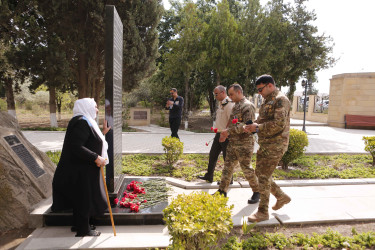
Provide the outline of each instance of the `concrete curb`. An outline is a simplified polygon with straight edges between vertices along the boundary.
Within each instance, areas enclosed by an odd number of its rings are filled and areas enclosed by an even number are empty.
[[[325,179],[313,180],[309,179],[303,180],[276,180],[275,182],[281,187],[287,187],[310,186],[320,186],[343,185],[358,185],[375,184],[375,178],[367,178],[365,179]],[[197,182],[189,182],[174,178],[170,177],[166,177],[167,183],[174,186],[185,189],[214,189],[220,187],[215,182],[211,183]],[[230,188],[250,188],[248,182],[243,181],[241,182],[234,182],[234,184],[230,185]]]

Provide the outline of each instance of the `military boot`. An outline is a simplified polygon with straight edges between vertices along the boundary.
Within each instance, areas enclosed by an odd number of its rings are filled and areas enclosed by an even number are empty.
[[[258,192],[254,192],[252,196],[248,201],[248,204],[254,204],[259,202],[260,197],[260,193]]]
[[[288,195],[284,194],[281,198],[277,199],[277,200],[276,204],[272,207],[273,210],[277,210],[281,208],[286,204],[288,204],[291,200],[291,199]]]
[[[220,195],[224,195],[224,197],[227,197],[227,193],[219,189],[218,188],[218,192],[217,190],[213,195],[216,195],[214,194],[219,193]]]
[[[268,213],[264,213],[264,212],[257,211],[257,212],[249,216],[248,219],[249,222],[259,222],[264,221],[269,219],[269,217]]]

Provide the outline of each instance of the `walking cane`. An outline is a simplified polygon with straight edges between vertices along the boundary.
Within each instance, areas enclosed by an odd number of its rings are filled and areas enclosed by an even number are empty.
[[[103,167],[100,167],[103,181],[105,189],[107,200],[109,210],[110,214],[111,221],[114,234],[115,237],[116,235],[116,231],[115,229],[113,217],[110,203],[108,192],[105,179],[104,174],[104,172]]]

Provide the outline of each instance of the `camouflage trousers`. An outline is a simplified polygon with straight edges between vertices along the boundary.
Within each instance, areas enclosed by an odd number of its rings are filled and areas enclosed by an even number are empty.
[[[229,141],[227,149],[224,167],[222,174],[221,181],[219,187],[220,190],[227,192],[234,170],[235,166],[239,164],[250,186],[254,192],[258,192],[258,181],[254,170],[251,166],[251,160],[253,152],[254,144],[252,140],[243,140],[239,141]]]
[[[273,173],[281,159],[285,151],[284,149],[280,148],[274,148],[267,150],[268,147],[263,146],[257,151],[256,168],[255,172],[258,179],[259,184],[260,200],[258,211],[264,213],[268,213],[269,202],[270,192],[278,199],[285,195],[285,194],[277,184],[273,181],[272,176]]]

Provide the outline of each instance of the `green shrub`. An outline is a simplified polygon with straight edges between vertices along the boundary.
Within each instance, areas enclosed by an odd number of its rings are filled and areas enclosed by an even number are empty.
[[[160,112],[160,119],[158,119],[158,125],[162,127],[168,127],[168,124],[166,120],[166,116],[164,111],[162,109]]]
[[[48,151],[46,152],[47,156],[51,159],[51,161],[57,165],[60,159],[61,155],[61,151]]]
[[[183,142],[180,142],[180,140],[176,138],[169,136],[167,136],[162,139],[162,145],[165,153],[165,157],[167,164],[171,165],[179,160],[183,152]]]
[[[30,101],[26,101],[25,104],[25,109],[30,111],[31,110],[33,109],[33,103]]]
[[[0,99],[0,111],[6,111],[7,109],[7,104],[5,99],[1,98]]]
[[[272,243],[263,235],[259,233],[255,233],[257,234],[252,235],[252,237],[242,242],[242,249],[247,250],[251,250],[264,249],[268,247],[272,246]]]
[[[188,195],[184,194],[178,195],[163,212],[165,221],[172,239],[172,249],[207,249],[216,245],[217,241],[219,240],[229,233],[233,227],[231,212],[233,205],[228,207],[227,204],[228,198],[218,194],[212,195],[205,192],[194,192]]]
[[[371,156],[372,154],[373,159],[372,166],[375,167],[375,136],[370,136],[372,137],[368,136],[369,137],[364,136],[363,139],[365,142],[365,151],[370,152]]]
[[[221,248],[221,250],[241,250],[243,249],[242,244],[242,242],[235,236],[231,236],[228,240]]]
[[[240,249],[241,245],[243,249],[292,249],[374,249],[375,243],[375,233],[371,231],[359,234],[353,229],[353,237],[344,236],[339,233],[328,228],[326,232],[323,234],[312,233],[312,235],[297,233],[289,237],[288,237],[282,233],[251,233],[251,237],[242,241],[234,236],[229,238],[227,242],[221,249]]]
[[[272,245],[278,249],[291,248],[292,248],[293,244],[293,238],[288,239],[284,234],[280,233],[265,233],[265,236],[271,244]]]
[[[288,164],[292,161],[300,157],[304,154],[305,150],[305,147],[309,146],[308,145],[308,141],[307,134],[304,132],[300,130],[296,129],[290,129],[289,143],[287,151],[286,151],[281,160],[282,162],[282,168],[284,169],[288,169]]]

